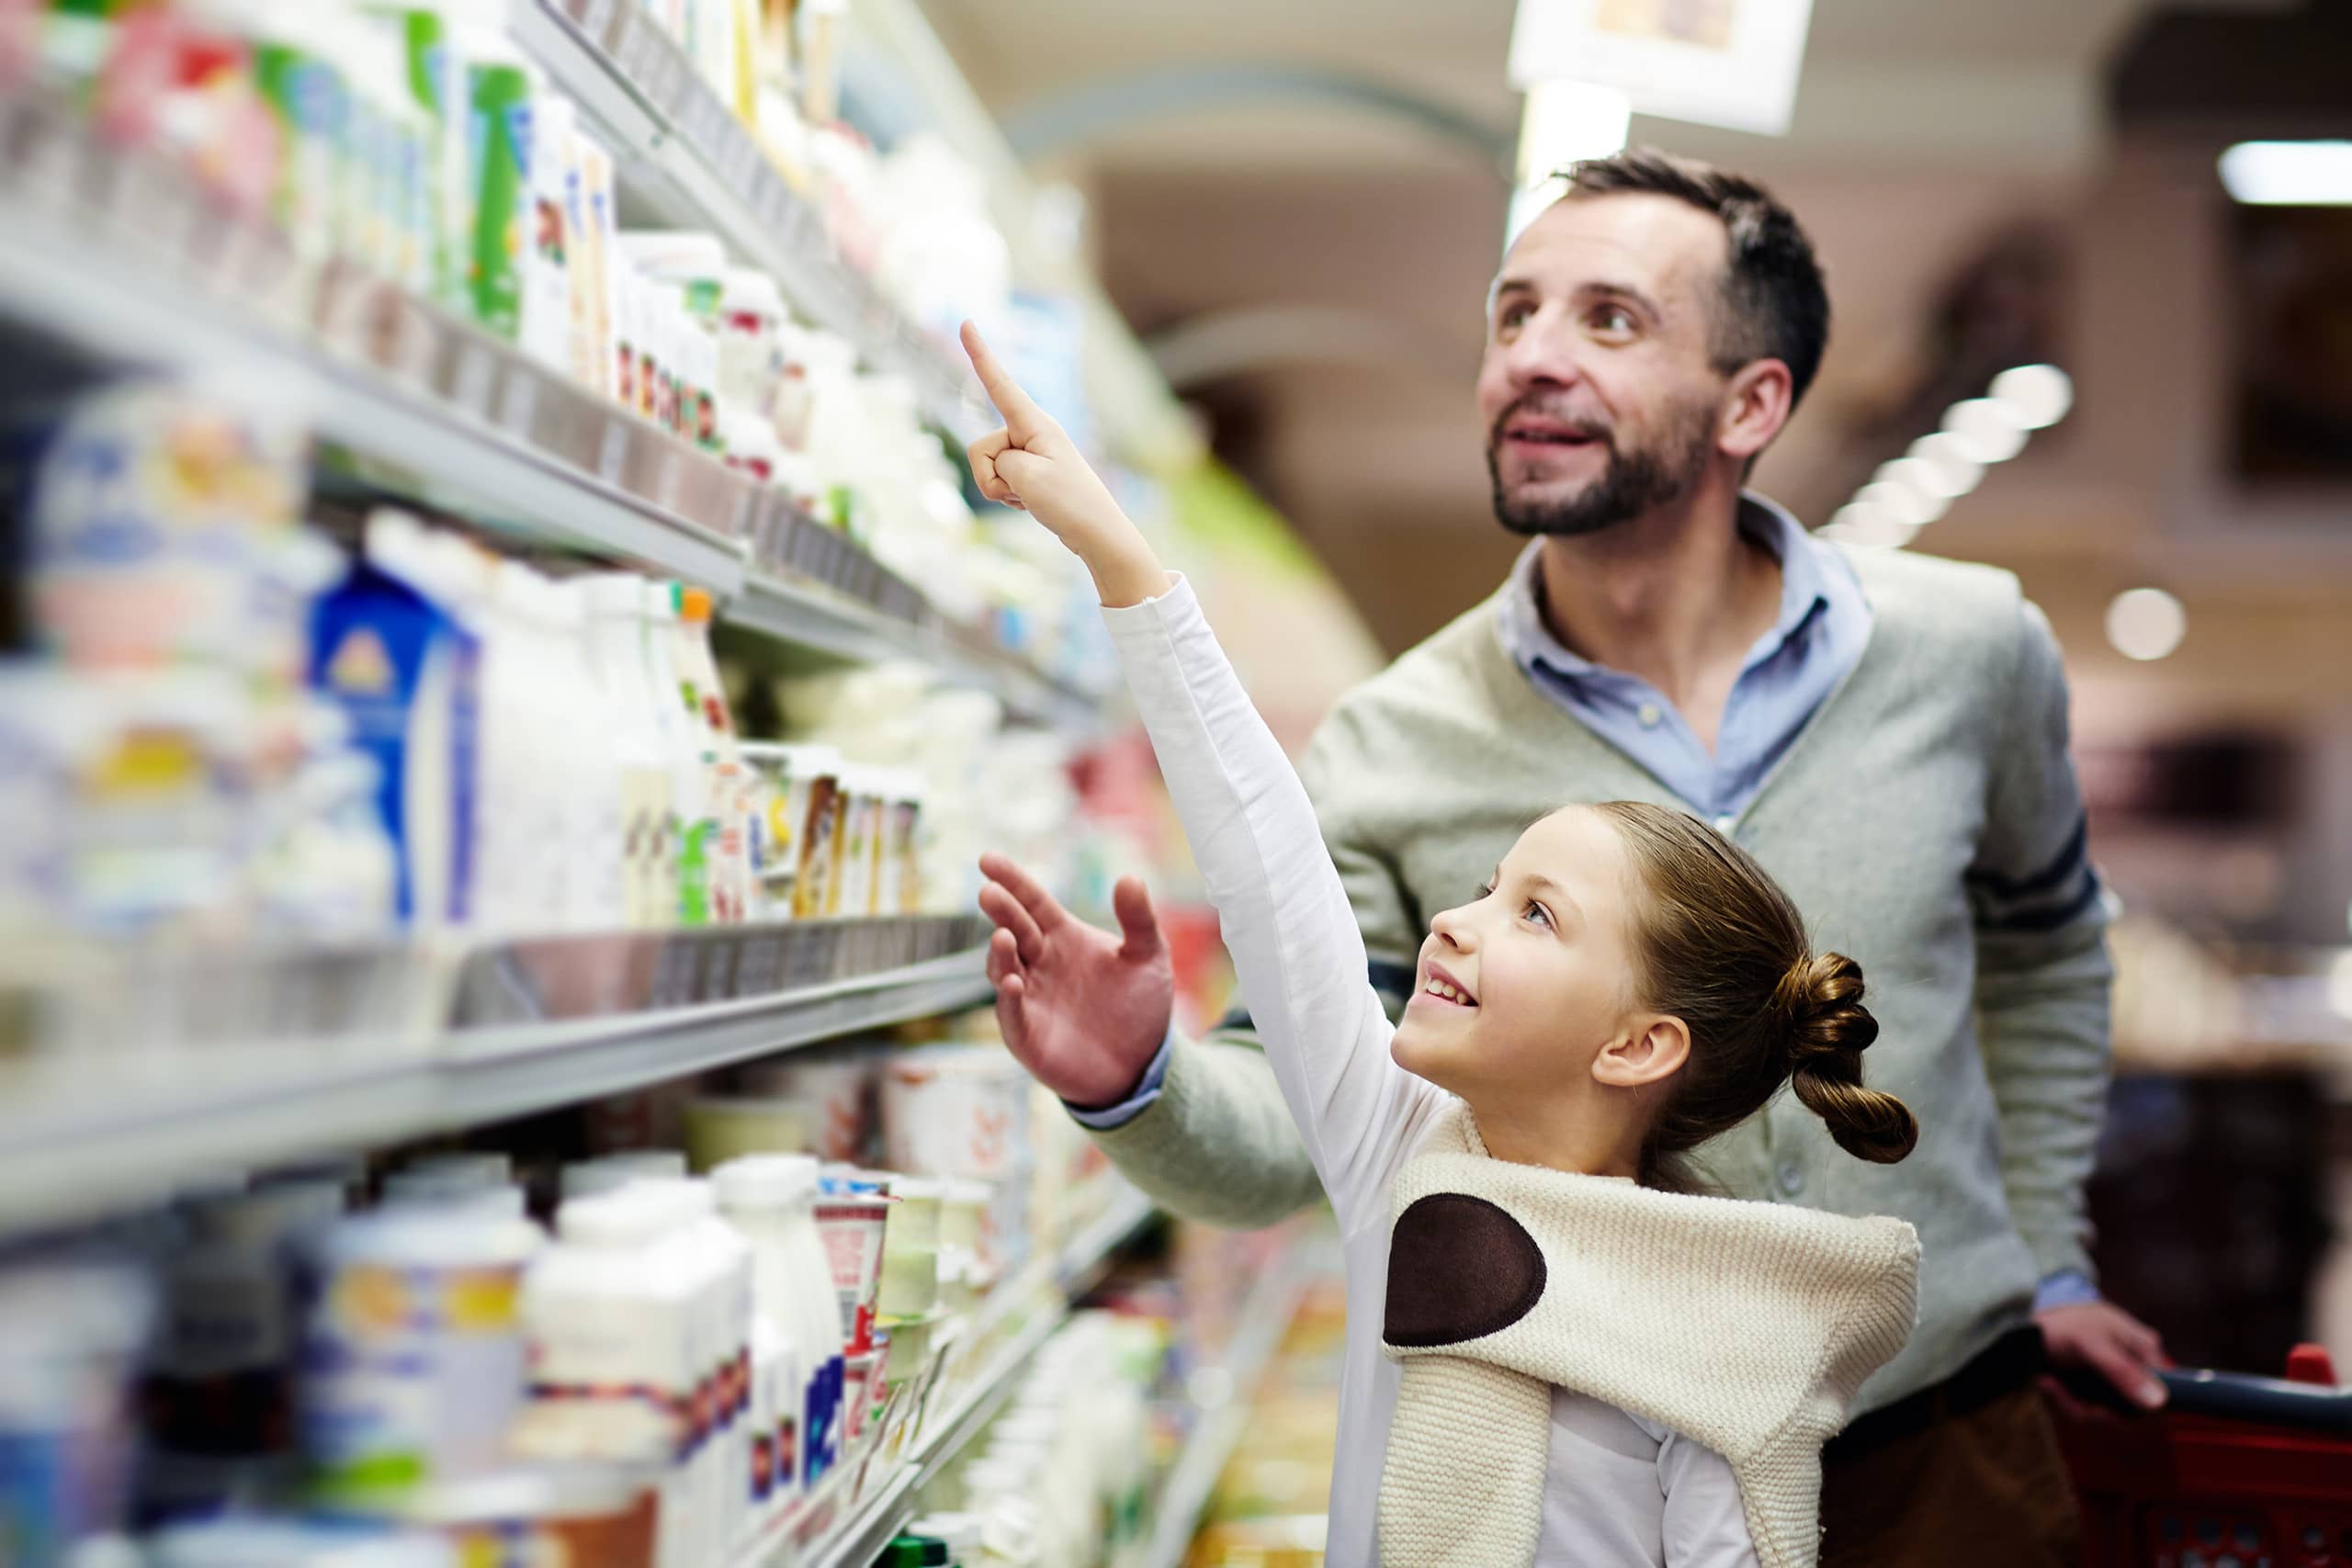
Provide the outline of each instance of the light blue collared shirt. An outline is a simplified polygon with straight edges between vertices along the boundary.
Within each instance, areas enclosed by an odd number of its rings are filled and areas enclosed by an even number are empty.
[[[1587,660],[1561,644],[1544,623],[1540,574],[1541,540],[1522,551],[1502,598],[1498,626],[1506,649],[1536,687],[1720,828],[1746,809],[1808,720],[1858,664],[1871,627],[1871,612],[1851,566],[1834,547],[1815,539],[1780,505],[1751,491],[1742,495],[1737,525],[1781,564],[1781,593],[1774,625],[1753,644],[1729,694],[1712,754],[1669,700],[1643,678]]]

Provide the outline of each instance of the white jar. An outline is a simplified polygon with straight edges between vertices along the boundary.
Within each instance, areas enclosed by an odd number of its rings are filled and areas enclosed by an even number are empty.
[[[320,1291],[302,1332],[305,1350],[299,1422],[307,1456],[325,1500],[374,1507],[397,1504],[418,1484],[481,1473],[497,1463],[526,1393],[525,1334],[517,1307],[521,1278],[542,1239],[530,1224],[465,1203],[384,1211],[344,1221],[322,1234],[314,1248]]]

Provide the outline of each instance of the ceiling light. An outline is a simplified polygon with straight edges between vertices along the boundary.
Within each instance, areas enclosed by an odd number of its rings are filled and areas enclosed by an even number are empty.
[[[1987,397],[1961,400],[1947,411],[1941,423],[1943,432],[1955,438],[1957,449],[1982,465],[2007,461],[2018,455],[2028,442],[2030,433],[2007,405]]]
[[[1827,527],[1836,531],[1836,536],[1864,547],[1897,548],[1908,543],[1917,534],[1919,528],[1883,506],[1857,499],[1834,514]]]
[[[1920,438],[1909,448],[1908,457],[1938,469],[1945,486],[1953,496],[1964,495],[1974,490],[1984,475],[1984,464],[1969,454],[1964,442],[1946,433],[1939,432]]]
[[[1522,187],[1543,180],[1578,160],[1609,156],[1624,149],[1629,134],[1632,106],[1626,95],[1617,89],[1573,81],[1544,81],[1526,94],[1517,159],[1517,183]]]
[[[2002,372],[1993,378],[1989,390],[1991,400],[2004,406],[2027,429],[2040,429],[2057,423],[2070,411],[2074,397],[2071,378],[2059,367],[2044,364],[2017,367]]]
[[[1970,487],[1955,482],[1955,476],[1940,466],[1915,457],[1905,457],[1882,464],[1873,476],[1875,480],[1906,487],[1947,504]]]
[[[1905,485],[1880,481],[1866,484],[1857,493],[1853,500],[1879,508],[1907,526],[1918,527],[1939,520],[1948,509],[1950,501],[1939,496],[1930,496]]]
[[[2105,626],[2111,645],[2125,657],[2143,661],[2161,660],[2176,650],[2186,635],[2185,607],[2175,596],[2160,589],[2145,587],[2121,592],[2109,606]]]
[[[2245,204],[2320,206],[2352,205],[2352,141],[2249,141],[2234,145],[2220,155],[2220,177],[2232,198]]]

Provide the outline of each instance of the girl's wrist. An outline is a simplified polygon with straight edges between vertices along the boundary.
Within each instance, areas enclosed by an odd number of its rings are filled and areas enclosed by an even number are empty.
[[[1080,554],[1094,581],[1102,604],[1109,608],[1125,608],[1142,604],[1167,592],[1170,580],[1149,544],[1131,522],[1122,517],[1115,526],[1093,541]]]

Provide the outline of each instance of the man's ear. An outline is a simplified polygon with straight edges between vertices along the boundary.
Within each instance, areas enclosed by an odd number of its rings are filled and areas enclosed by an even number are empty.
[[[1595,1057],[1592,1071],[1596,1080],[1611,1088],[1639,1088],[1665,1081],[1684,1066],[1690,1054],[1690,1032],[1681,1020],[1667,1015],[1637,1017]]]
[[[1731,376],[1718,427],[1718,448],[1726,455],[1745,462],[1751,461],[1768,446],[1786,424],[1793,411],[1793,376],[1785,363],[1777,359],[1759,359],[1744,366]]]

